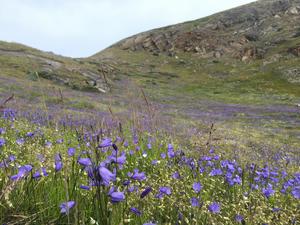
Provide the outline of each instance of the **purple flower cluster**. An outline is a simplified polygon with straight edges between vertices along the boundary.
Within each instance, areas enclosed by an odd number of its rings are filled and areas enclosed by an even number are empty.
[[[31,171],[33,167],[30,165],[26,165],[19,167],[18,172],[16,175],[11,176],[11,180],[16,181],[21,179],[27,176]]]

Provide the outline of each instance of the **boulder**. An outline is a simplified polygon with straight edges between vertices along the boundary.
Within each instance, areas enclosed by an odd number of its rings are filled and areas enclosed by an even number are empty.
[[[293,47],[288,49],[288,53],[290,53],[298,57],[300,56],[300,46],[295,46],[297,47]]]
[[[299,84],[300,82],[300,68],[291,68],[289,69],[288,69],[284,71],[283,72],[283,76],[287,81],[291,83],[295,83]]]
[[[134,38],[130,38],[126,40],[122,43],[121,48],[123,50],[127,50],[131,48],[134,44],[135,42],[134,43]]]
[[[296,7],[291,7],[288,11],[289,14],[294,15],[298,15],[299,13],[298,8]]]
[[[277,14],[274,16],[274,18],[279,19],[281,18],[281,16]]]
[[[216,51],[215,53],[214,51],[214,57],[217,58],[221,58],[222,54],[220,51]]]

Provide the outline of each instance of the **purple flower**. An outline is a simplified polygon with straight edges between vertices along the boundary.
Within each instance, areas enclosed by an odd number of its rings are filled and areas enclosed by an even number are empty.
[[[155,223],[150,222],[149,223],[145,223],[142,225],[158,225]]]
[[[40,172],[41,171],[37,171],[31,176],[35,179],[37,179],[41,177],[42,176]]]
[[[281,173],[283,180],[286,176],[287,178],[287,174],[288,175],[286,171],[282,171]]]
[[[45,168],[43,166],[41,169],[44,176],[48,176],[48,174]]]
[[[101,144],[98,146],[101,148],[112,146],[112,140],[109,138],[104,138],[106,139],[102,140]]]
[[[219,155],[215,155],[213,159],[217,161],[221,158],[220,157]]]
[[[241,184],[242,180],[241,180],[240,176],[236,175],[234,178],[233,175],[229,172],[227,172],[226,176],[225,174],[226,180],[229,184],[231,186],[235,185],[236,184]]]
[[[201,183],[199,182],[195,182],[193,185],[193,191],[194,189],[195,193],[199,193],[201,191],[202,187]]]
[[[61,155],[59,153],[55,155],[55,171],[57,172],[61,170],[63,166]]]
[[[220,204],[219,204],[215,202],[211,203],[208,207],[208,210],[212,213],[216,214],[220,213]]]
[[[167,153],[169,158],[174,158],[175,156],[174,148],[173,148],[172,144],[168,144],[168,149]]]
[[[160,187],[159,191],[164,194],[169,195],[171,195],[171,188],[169,187]]]
[[[9,120],[14,121],[16,117],[16,111],[12,109],[4,109],[3,114],[3,118],[6,119],[11,119]]]
[[[92,162],[90,158],[79,158],[78,161],[79,164],[86,167],[89,166],[93,165],[92,164]]]
[[[138,144],[139,140],[138,136],[135,134],[133,136],[133,142],[134,144]]]
[[[76,149],[71,147],[69,148],[68,149],[68,154],[70,157],[74,156],[76,150],[74,150]]]
[[[274,196],[275,191],[273,189],[272,185],[270,184],[269,183],[267,188],[263,188],[262,191],[264,195],[268,198],[272,196],[273,194]]]
[[[62,161],[55,161],[55,171],[57,172],[61,170],[63,166],[63,165]]]
[[[180,179],[181,178],[179,173],[178,172],[174,172],[172,175],[172,178],[175,179]]]
[[[41,163],[45,162],[45,156],[42,154],[37,154],[36,158],[41,162],[43,162]],[[59,161],[59,160],[58,159],[58,161]]]
[[[173,145],[172,144],[168,144],[168,150],[173,151],[174,151]]]
[[[125,180],[123,183],[124,186],[128,186],[130,184],[130,180]]]
[[[55,142],[58,144],[62,144],[64,140],[63,139],[59,139]]]
[[[113,203],[117,203],[125,200],[125,197],[124,192],[114,192],[110,194],[112,204]]]
[[[0,139],[0,148],[4,146],[6,142],[5,139],[1,138]]]
[[[300,199],[300,186],[297,186],[293,188],[291,192],[294,198],[299,199]]]
[[[150,142],[147,144],[147,147],[150,151],[152,148],[152,146]]]
[[[135,180],[141,181],[146,179],[146,176],[144,172],[140,172],[140,174],[138,169],[136,169],[135,168],[134,173],[131,177],[134,181]]]
[[[151,164],[154,165],[156,165],[158,162],[158,160],[152,160]]]
[[[50,141],[47,141],[45,144],[46,149],[47,148],[51,148],[52,144]]]
[[[115,181],[116,179],[116,174],[113,173],[105,167],[100,167],[99,169],[99,173],[105,185],[108,185],[110,181]]]
[[[16,140],[16,143],[19,145],[23,145],[25,143],[25,139],[24,138],[20,138]]]
[[[27,132],[26,137],[33,137],[34,135],[34,133],[32,132]]]
[[[42,166],[41,171],[39,170],[35,172],[32,176],[34,179],[37,179],[43,176],[48,176],[48,174],[45,168],[43,167]]]
[[[152,188],[151,187],[147,187],[147,189],[146,187],[142,193],[141,193],[140,197],[143,198],[147,196],[152,190]]]
[[[65,202],[60,205],[60,213],[67,214],[69,213],[69,210],[75,206],[75,201],[67,201],[69,202]]]
[[[10,162],[14,162],[16,159],[17,158],[13,155],[9,155],[8,160]]]
[[[90,187],[85,185],[80,185],[80,188],[84,190],[90,190]]]
[[[4,128],[0,128],[0,135],[5,134],[5,129]]]
[[[0,168],[7,168],[8,166],[7,161],[6,160],[2,160],[4,161],[0,162]]]
[[[233,178],[233,182],[236,184],[241,184],[242,182],[242,180],[240,176],[238,175],[237,175]]]
[[[282,210],[283,209],[279,208],[276,207],[272,209],[272,212],[278,212]]]
[[[192,207],[199,207],[200,206],[199,199],[194,197],[191,198],[191,203]]]
[[[240,222],[244,221],[244,217],[241,215],[237,214],[235,217],[235,219],[238,223],[242,223]]]
[[[114,192],[115,192],[116,189],[113,185],[109,190],[107,194],[109,196]]]
[[[126,160],[126,155],[124,151],[120,156],[115,155],[115,154],[109,157],[110,158],[112,162],[122,165],[125,164]]]
[[[171,193],[171,188],[169,187],[160,187],[159,189],[159,193],[154,197],[161,199],[163,196],[167,195],[171,195],[172,191]]]
[[[220,169],[214,168],[210,173],[209,175],[211,176],[215,176],[222,175],[222,170]]]
[[[62,159],[61,154],[59,153],[55,155],[55,161],[61,161]]]
[[[138,208],[132,207],[130,209],[131,212],[138,216],[141,216],[142,212],[141,214],[140,210],[136,209]]]
[[[139,189],[135,186],[132,186],[128,187],[128,192],[131,193],[134,191],[138,190]]]
[[[211,161],[212,159],[212,157],[208,156],[203,156],[201,159],[201,161]]]
[[[11,177],[12,180],[15,181],[16,181],[28,175],[32,169],[33,167],[30,165],[23,165],[25,166],[21,166],[19,169],[17,174],[12,176]]]

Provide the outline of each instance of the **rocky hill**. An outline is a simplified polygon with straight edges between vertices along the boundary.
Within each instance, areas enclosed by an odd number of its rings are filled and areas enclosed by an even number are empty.
[[[299,22],[300,18],[300,0],[261,0],[256,2],[213,15],[202,19],[174,25],[145,32],[125,39],[110,47],[124,50],[137,51],[145,51],[150,52],[155,55],[164,54],[175,57],[179,52],[187,52],[199,58],[215,58],[228,57],[245,61],[265,58],[273,56],[277,53],[284,55],[289,54],[296,56],[300,56],[300,26]]]

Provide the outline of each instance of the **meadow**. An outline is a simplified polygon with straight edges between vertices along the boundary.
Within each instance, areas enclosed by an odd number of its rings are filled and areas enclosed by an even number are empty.
[[[246,160],[234,152],[215,145],[209,142],[205,145],[197,147],[189,145],[164,131],[151,126],[151,122],[138,127],[133,123],[124,123],[113,117],[94,118],[65,115],[58,119],[44,110],[24,112],[8,108],[2,110],[0,122],[0,154],[1,158],[0,171],[0,224],[145,224],[292,224],[300,224],[300,185],[299,154],[289,149],[274,151],[265,156],[258,156],[257,160]]]
[[[143,32],[122,40],[91,56],[83,58],[70,58],[12,42],[0,41],[0,224],[11,225],[77,224],[98,225],[204,224],[213,225],[295,225],[300,223],[300,51],[300,0],[261,0],[253,3],[199,19]]]

